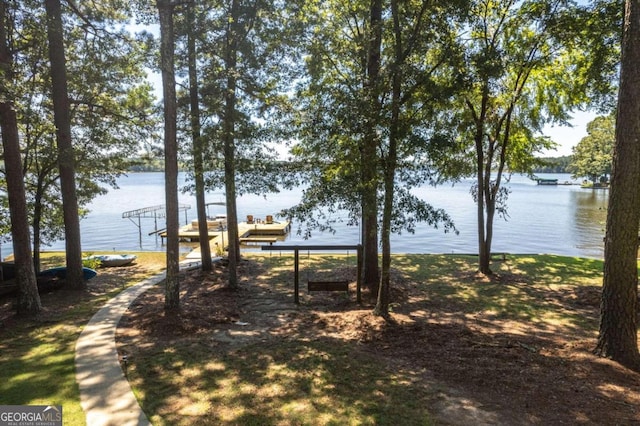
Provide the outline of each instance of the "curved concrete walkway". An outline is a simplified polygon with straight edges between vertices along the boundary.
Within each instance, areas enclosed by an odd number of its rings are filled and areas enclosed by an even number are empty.
[[[111,300],[93,316],[82,332],[76,344],[75,362],[76,368],[76,380],[79,384],[81,405],[86,415],[86,423],[90,426],[101,426],[150,425],[149,420],[141,409],[120,366],[115,339],[116,329],[120,319],[134,300],[145,291],[165,278],[165,272],[126,289]]]

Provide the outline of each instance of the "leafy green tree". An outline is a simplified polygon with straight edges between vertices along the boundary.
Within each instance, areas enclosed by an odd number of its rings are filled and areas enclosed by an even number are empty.
[[[76,190],[75,166],[76,160],[72,141],[70,109],[62,18],[62,10],[60,0],[45,0],[51,72],[51,80],[54,121],[56,129],[56,136],[61,192],[62,197],[65,235],[66,275],[65,280],[69,288],[76,289],[83,289],[87,286],[83,277],[80,223]]]
[[[301,141],[292,149],[296,160],[306,166],[303,179],[307,187],[300,203],[287,211],[304,229],[305,236],[311,236],[313,230],[332,230],[332,223],[337,220],[335,213],[346,209],[349,223],[361,225],[361,239],[363,246],[362,279],[365,286],[377,293],[379,282],[378,253],[378,193],[380,185],[380,163],[376,150],[380,143],[381,92],[381,58],[383,23],[382,18],[382,2],[377,0],[346,3],[337,1],[319,2],[308,9],[306,17],[310,29],[302,39],[307,56],[304,61],[309,77],[303,80],[296,95],[299,125],[297,139]]]
[[[388,71],[390,84],[388,100],[387,141],[378,150],[382,152],[383,188],[383,204],[381,234],[382,258],[382,272],[375,313],[384,315],[388,313],[390,295],[391,249],[390,238],[394,223],[398,221],[398,211],[409,206],[396,197],[396,193],[406,195],[411,186],[398,171],[402,164],[425,156],[426,173],[442,172],[433,166],[434,159],[430,154],[431,145],[435,145],[440,136],[434,136],[437,127],[423,124],[435,121],[438,109],[444,106],[455,91],[456,82],[454,69],[455,57],[452,62],[451,46],[453,38],[450,29],[462,10],[457,4],[450,2],[440,4],[427,1],[408,4],[391,0],[391,26],[388,37],[388,43],[393,54],[388,59]],[[421,218],[433,224],[444,222],[447,230],[453,226],[444,212],[432,211]],[[450,151],[443,146],[439,146],[444,151]],[[425,61],[425,56],[431,60]]]
[[[212,0],[195,8],[197,28],[198,68],[197,74],[201,119],[201,137],[204,144],[202,151],[205,159],[203,166],[206,187],[209,192],[222,187],[225,191],[228,228],[229,287],[237,287],[237,267],[240,257],[237,229],[237,216],[236,197],[246,192],[262,194],[277,191],[281,179],[276,171],[275,152],[268,146],[287,138],[288,92],[294,79],[286,77],[295,67],[295,61],[291,59],[293,36],[301,25],[293,17],[298,15],[298,2],[280,2],[216,1]],[[196,158],[192,156],[188,160],[195,177]],[[184,128],[190,128],[186,119]]]
[[[178,170],[177,115],[175,65],[174,14],[175,4],[170,0],[157,0],[156,5],[159,17],[161,42],[160,47],[160,66],[162,77],[164,112],[165,189],[166,209],[167,243],[166,256],[167,270],[165,294],[165,311],[177,311],[179,307],[179,249],[178,184],[177,180]]]
[[[479,272],[489,274],[495,215],[506,215],[506,202],[509,192],[503,185],[507,171],[530,172],[536,164],[535,154],[553,145],[548,139],[535,136],[547,122],[564,122],[571,110],[587,102],[585,75],[588,64],[580,63],[586,54],[574,41],[579,38],[584,25],[591,17],[571,2],[562,0],[546,1],[473,1],[468,25],[461,27],[460,44],[465,53],[465,64],[462,68],[467,84],[454,120],[460,124],[459,130],[462,137],[472,141],[476,184],[471,192],[477,204],[479,258]]]
[[[593,184],[600,183],[608,183],[612,165],[612,160],[615,137],[615,120],[614,116],[602,116],[596,118],[587,125],[587,130],[588,136],[584,137],[573,149],[572,161],[568,169],[572,172],[574,178],[588,178]]]
[[[383,23],[382,18],[383,11],[381,0],[345,3],[336,1],[319,2],[308,12],[309,31],[303,40],[307,54],[305,61],[308,78],[303,80],[296,94],[299,126],[296,144],[292,151],[297,162],[305,167],[302,171],[306,188],[301,202],[287,211],[304,229],[305,237],[311,236],[313,230],[331,231],[334,221],[343,220],[338,213],[346,210],[349,224],[361,224],[361,240],[363,244],[363,284],[377,293],[379,282],[378,257],[378,197],[381,169],[377,150],[382,129],[381,125],[380,79]]]
[[[637,189],[640,185],[640,87],[638,83],[640,79],[640,0],[628,0],[625,4],[619,94],[616,123],[616,140],[615,144],[605,240],[605,262],[598,341],[595,352],[601,356],[610,358],[636,371],[640,371],[640,355],[637,342],[638,288],[638,269],[637,258],[640,215],[640,193]]]
[[[534,166],[532,171],[535,173],[570,173],[570,165],[572,161],[572,156],[563,156],[561,157],[552,157],[538,158],[538,164]]]
[[[116,187],[115,178],[129,169],[130,159],[138,153],[139,140],[147,140],[153,136],[155,122],[151,87],[146,82],[143,68],[145,57],[145,40],[134,40],[126,31],[114,27],[129,20],[126,14],[116,12],[108,1],[98,5],[74,5],[65,16],[64,36],[70,105],[71,130],[76,161],[75,167],[76,189],[80,216],[86,214],[86,206],[95,196],[104,192],[103,185]],[[63,236],[63,227],[61,197],[49,83],[49,67],[46,50],[45,16],[40,2],[20,2],[21,21],[14,28],[17,40],[31,40],[22,48],[17,50],[16,61],[17,77],[20,82],[16,91],[16,103],[19,113],[19,124],[23,142],[25,179],[30,203],[29,217],[32,224],[34,265],[38,269],[40,247]]]
[[[0,4],[0,71],[4,77],[0,86],[0,131],[2,135],[2,159],[4,163],[11,220],[11,231],[13,243],[16,272],[16,281],[18,285],[18,298],[16,306],[18,314],[36,315],[41,311],[41,302],[39,296],[35,274],[31,257],[25,188],[23,178],[17,117],[13,100],[14,96],[14,77],[12,47],[10,43],[9,33],[14,23],[10,23],[9,5],[3,0]]]
[[[378,243],[382,242],[383,257],[381,278],[374,283],[380,300],[375,312],[384,315],[388,309],[391,233],[413,230],[416,222],[425,221],[433,225],[444,224],[447,230],[452,225],[447,215],[412,195],[410,189],[418,185],[438,182],[440,172],[435,166],[442,165],[453,142],[436,124],[440,109],[451,95],[455,82],[455,56],[450,53],[451,31],[459,4],[451,3],[416,2],[407,3],[361,2],[324,2],[317,12],[313,36],[308,42],[308,80],[298,93],[300,116],[300,141],[294,149],[297,159],[308,166],[305,175],[309,182],[301,203],[288,211],[307,224],[308,234],[314,228],[329,230],[336,213],[345,210],[350,224],[361,223],[363,244],[372,240],[376,258]],[[373,211],[375,225],[367,225],[367,216]],[[377,269],[377,258],[374,266],[365,264],[364,269]],[[372,154],[366,151],[372,146]]]

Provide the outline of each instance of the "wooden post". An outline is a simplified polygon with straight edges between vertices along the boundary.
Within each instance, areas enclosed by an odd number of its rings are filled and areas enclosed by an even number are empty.
[[[296,304],[299,304],[299,249],[310,251],[311,250],[326,250],[330,251],[341,250],[357,250],[357,261],[358,265],[357,270],[357,302],[361,304],[361,270],[363,247],[361,244],[357,245],[286,245],[270,245],[268,246],[262,246],[261,249],[270,251],[277,250],[282,254],[283,249],[284,250],[294,251],[294,299]]]
[[[362,256],[363,248],[362,244],[358,244],[356,254],[357,252],[357,278],[356,282],[357,290],[356,296],[357,294],[357,303],[361,305],[361,278]]]
[[[294,253],[294,300],[295,304],[299,304],[299,252],[298,248],[295,248]]]

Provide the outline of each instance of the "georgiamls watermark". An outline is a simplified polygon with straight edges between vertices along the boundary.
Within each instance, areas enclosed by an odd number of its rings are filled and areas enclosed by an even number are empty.
[[[62,406],[28,405],[0,405],[0,426],[62,426]]]

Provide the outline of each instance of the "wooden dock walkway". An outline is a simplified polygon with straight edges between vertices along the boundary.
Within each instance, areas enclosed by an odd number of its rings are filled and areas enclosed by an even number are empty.
[[[287,234],[290,230],[290,222],[287,221],[269,223],[263,222],[250,224],[246,222],[238,222],[238,229],[240,238],[248,238],[256,236],[282,236]],[[185,240],[195,242],[199,241],[199,232],[196,220],[191,223],[181,227],[178,235],[181,240]],[[212,239],[226,233],[226,231],[221,230],[221,225],[216,224],[209,227],[209,238]],[[166,230],[159,233],[162,238],[167,238]]]
[[[290,230],[291,225],[289,221],[274,222],[270,223],[262,222],[255,222],[251,224],[245,222],[238,222],[238,230],[239,238],[241,243],[266,243],[271,244],[277,241],[280,237],[284,237]],[[227,247],[229,239],[227,230],[214,229],[209,228],[209,240],[212,256],[217,254],[221,250],[221,246]],[[191,241],[199,241],[199,234],[196,221],[194,230],[193,224],[186,225],[181,228],[179,234],[179,238]],[[186,259],[194,260],[201,258],[200,247],[198,246],[187,255]],[[166,232],[160,234],[164,239],[166,236]]]

